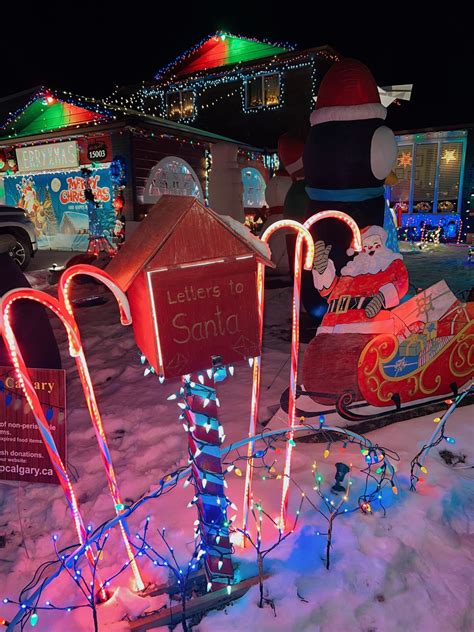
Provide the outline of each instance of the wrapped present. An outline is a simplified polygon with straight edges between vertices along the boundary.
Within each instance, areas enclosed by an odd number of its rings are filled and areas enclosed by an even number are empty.
[[[468,306],[459,302],[457,302],[448,312],[439,319],[437,328],[437,332],[439,337],[457,335],[467,324],[472,318],[468,312]]]
[[[430,340],[435,339],[437,336],[437,322],[435,321],[431,321],[427,323],[426,323],[423,329],[423,333],[429,341]]]
[[[405,357],[410,356],[410,357],[417,356],[423,351],[427,342],[427,337],[423,334],[413,334],[399,344],[399,353],[401,357]]]

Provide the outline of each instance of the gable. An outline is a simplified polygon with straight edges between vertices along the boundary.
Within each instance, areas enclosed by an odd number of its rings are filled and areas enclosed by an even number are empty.
[[[207,38],[175,60],[156,75],[156,80],[166,75],[172,75],[179,76],[196,72],[249,61],[284,53],[292,49],[288,46],[276,45],[248,38],[238,37],[224,33],[219,33]]]
[[[123,290],[127,291],[141,270],[190,262],[197,262],[207,259],[218,259],[235,256],[252,256],[272,267],[269,251],[258,248],[253,242],[253,238],[249,240],[210,209],[205,207],[194,197],[163,195],[130,237],[126,239],[124,244],[105,269]]]
[[[46,96],[39,96],[29,104],[14,118],[5,125],[1,131],[0,135],[5,136],[23,136],[52,131],[71,126],[75,126],[88,123],[105,118],[105,115],[99,112],[52,97],[48,98],[53,100],[49,103]]]

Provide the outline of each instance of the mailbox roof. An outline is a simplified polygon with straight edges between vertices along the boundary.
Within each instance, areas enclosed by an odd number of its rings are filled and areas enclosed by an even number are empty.
[[[176,266],[181,264],[230,257],[252,255],[265,264],[273,267],[268,251],[262,242],[250,234],[245,235],[242,230],[237,230],[211,209],[206,207],[194,197],[163,195],[160,199],[150,210],[147,216],[114,257],[106,269],[124,291],[128,290],[135,277],[144,269],[152,269],[165,266]]]

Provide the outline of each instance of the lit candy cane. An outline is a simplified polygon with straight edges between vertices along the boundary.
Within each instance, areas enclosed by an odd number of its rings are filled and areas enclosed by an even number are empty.
[[[87,541],[87,532],[71,482],[67,473],[66,467],[61,458],[37,394],[33,386],[28,370],[24,361],[11,324],[11,307],[14,302],[21,299],[30,299],[50,309],[61,321],[65,327],[69,338],[71,354],[80,344],[76,336],[75,329],[68,316],[63,312],[59,303],[56,299],[45,293],[31,288],[22,288],[8,291],[0,300],[0,327],[20,384],[29,405],[35,417],[40,433],[54,469],[65,494],[73,519],[77,534],[82,545]],[[89,547],[87,555],[94,577],[95,575],[93,553]],[[107,597],[101,583],[100,588],[102,599]]]
[[[288,417],[289,425],[293,430],[295,424],[297,372],[299,341],[299,322],[301,274],[302,249],[303,245],[303,236],[300,232],[297,238],[295,253],[295,274],[293,308],[293,320],[291,362]],[[359,252],[362,248],[360,232],[355,220],[344,212],[335,210],[327,210],[315,214],[304,223],[304,227],[309,231],[314,224],[324,219],[333,218],[343,221],[351,228],[353,234],[354,250]],[[285,465],[283,479],[279,526],[284,531],[288,507],[288,494],[290,479],[293,442],[293,433],[291,430],[286,448]],[[306,265],[308,256],[307,252],[305,268],[308,269]]]
[[[117,516],[124,512],[125,507],[122,500],[111,457],[105,433],[93,386],[81,341],[79,331],[75,319],[69,295],[73,278],[79,275],[85,275],[90,276],[104,283],[112,292],[116,299],[119,306],[121,321],[123,325],[131,324],[131,318],[129,304],[125,294],[107,273],[95,267],[83,263],[66,269],[61,276],[58,287],[59,302],[64,313],[68,315],[74,326],[74,337],[70,345],[78,344],[73,353],[75,358],[89,412],[95,431],[111,495],[113,499]],[[120,521],[120,527],[122,536],[129,560],[135,579],[138,590],[143,590],[145,586],[140,574],[130,543],[127,525],[125,521]]]
[[[306,255],[304,263],[304,268],[311,271],[314,257],[314,243],[309,231],[296,220],[280,220],[270,225],[261,236],[261,240],[267,244],[273,234],[280,229],[291,229],[296,231],[298,235],[298,243],[302,244],[304,239],[306,246]],[[297,365],[299,337],[299,324],[302,250],[300,246],[299,259],[295,256],[293,297],[292,306],[292,366]],[[253,358],[253,375],[251,409],[249,429],[249,436],[255,435],[257,423],[259,404],[261,368],[261,356]],[[249,511],[252,500],[252,472],[254,443],[250,442],[248,446],[243,508],[243,531],[247,531]],[[263,332],[264,294],[265,267],[264,263],[257,263],[257,292],[260,348],[262,346]],[[296,372],[293,380],[296,385]],[[297,360],[293,360],[294,355]]]

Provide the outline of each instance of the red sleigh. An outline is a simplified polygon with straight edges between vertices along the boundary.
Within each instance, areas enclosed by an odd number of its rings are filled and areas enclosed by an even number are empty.
[[[303,362],[303,375],[307,391],[299,391],[308,395],[315,401],[324,405],[335,405],[340,415],[353,421],[367,416],[354,413],[354,403],[359,409],[362,402],[375,407],[394,407],[399,409],[455,394],[465,386],[474,375],[474,302],[461,303],[449,289],[445,282],[441,281],[391,310],[386,310],[392,324],[391,333],[378,334],[372,337],[358,334],[338,333],[316,336],[307,348]],[[322,357],[328,358],[326,362],[317,364],[315,360]]]
[[[474,303],[461,303],[451,292],[443,280],[390,312],[397,323],[396,334],[384,334],[376,336],[364,348],[359,358],[357,372],[359,389],[364,399],[371,405],[384,407],[395,401],[398,406],[423,399],[445,396],[461,389],[474,375]]]

